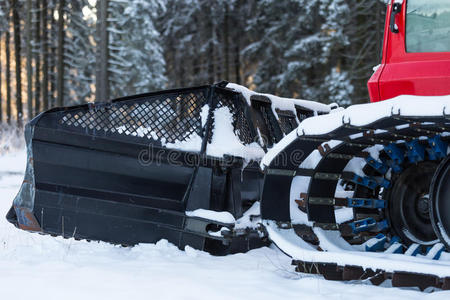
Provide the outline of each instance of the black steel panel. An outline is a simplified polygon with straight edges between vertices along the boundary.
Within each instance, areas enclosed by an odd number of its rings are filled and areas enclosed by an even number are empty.
[[[266,174],[264,178],[264,184],[262,196],[261,201],[261,214],[263,219],[274,220],[279,221],[286,222],[290,221],[290,189],[292,177],[274,175],[270,175]]]

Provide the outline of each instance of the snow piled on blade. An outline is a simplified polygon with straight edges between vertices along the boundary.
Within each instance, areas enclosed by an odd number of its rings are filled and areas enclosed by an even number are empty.
[[[244,212],[243,216],[237,220],[234,228],[236,229],[257,228],[260,220],[260,214],[261,216],[260,207],[260,202],[256,201],[248,210]]]
[[[214,110],[214,124],[212,140],[207,146],[207,155],[218,157],[223,157],[224,154],[244,158],[245,161],[260,160],[265,154],[265,153],[261,146],[255,142],[244,146],[234,132],[233,123],[233,116],[228,107],[225,106]]]
[[[173,143],[167,143],[163,140],[161,141],[163,146],[170,149],[174,149],[182,151],[191,152],[198,152],[201,150],[202,142],[202,137],[199,136],[197,132],[193,132],[186,140],[182,141],[176,141]],[[210,108],[208,104],[205,104],[201,109],[200,115],[201,123],[202,128],[204,128],[207,122],[209,112]]]
[[[305,108],[309,109],[315,112],[329,113],[331,109],[329,105],[326,105],[318,102],[306,100],[279,97],[271,94],[259,93],[252,91],[245,87],[234,83],[228,83],[226,87],[234,90],[241,93],[247,101],[248,105],[251,105],[250,97],[253,95],[259,95],[267,97],[272,101],[272,107],[274,111],[274,116],[278,116],[274,109],[287,110],[291,111],[295,113],[295,104]]]
[[[442,116],[443,113],[450,114],[450,96],[417,96],[403,95],[392,99],[380,102],[366,104],[354,105],[344,110],[338,111],[332,114],[324,115],[304,120],[297,129],[298,135],[320,135],[328,133],[340,127],[343,123],[355,126],[362,126],[367,125],[384,117],[388,117],[392,115],[411,116]]]
[[[207,142],[206,155],[214,157],[224,157],[224,155],[228,155],[242,158],[247,162],[261,159],[266,154],[258,143],[254,142],[245,146],[236,134],[233,125],[233,116],[229,108],[225,106],[213,110],[214,118],[211,142]],[[203,138],[196,132],[193,132],[186,140],[180,141],[176,141],[173,143],[165,143],[163,140],[161,144],[167,148],[190,152],[200,152]],[[202,108],[200,115],[201,118],[202,128],[205,128],[208,119],[209,109],[210,111],[209,105],[205,104]]]
[[[187,139],[183,141],[177,141],[173,143],[162,143],[166,148],[189,152],[199,152],[201,148],[202,142],[202,138],[195,132],[194,131]]]
[[[236,220],[235,219],[231,213],[225,211],[219,212],[210,210],[202,209],[197,209],[193,211],[186,211],[186,215],[191,217],[195,217],[216,221],[221,223],[230,224],[234,224]]]

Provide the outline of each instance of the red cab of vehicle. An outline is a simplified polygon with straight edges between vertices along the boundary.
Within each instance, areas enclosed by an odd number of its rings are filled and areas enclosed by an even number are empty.
[[[429,96],[450,95],[450,0],[393,0],[388,6],[386,19],[382,58],[381,64],[369,80],[368,86],[371,102],[381,101],[401,95],[416,95]]]

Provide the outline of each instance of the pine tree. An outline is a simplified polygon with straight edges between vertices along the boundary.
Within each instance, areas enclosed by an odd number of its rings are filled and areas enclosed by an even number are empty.
[[[57,57],[56,74],[56,78],[57,106],[63,107],[64,103],[64,42],[65,38],[64,27],[65,26],[64,21],[64,16],[65,0],[60,0],[58,6],[58,11],[57,9],[58,14],[57,31]]]
[[[348,12],[348,6],[340,0],[323,0],[271,1],[267,0],[257,3],[255,16],[247,21],[253,36],[257,37],[255,42],[248,45],[243,51],[247,60],[253,60],[257,62],[253,81],[259,90],[291,96],[295,96],[320,101],[327,101],[329,97],[329,89],[324,89],[325,79],[332,69],[336,67],[337,62],[333,60],[334,51],[346,44],[347,40],[344,34],[340,20],[346,20],[345,16]]]
[[[160,19],[159,23],[162,33],[165,57],[167,64],[167,75],[169,79],[169,87],[188,85],[197,85],[216,82],[225,78],[231,79],[235,77],[234,81],[240,77],[240,65],[238,64],[240,57],[239,41],[245,34],[242,29],[245,17],[238,14],[244,12],[239,8],[248,6],[241,1],[201,0],[169,0],[168,5],[171,9]],[[232,76],[237,68],[237,76]],[[250,3],[254,1],[246,1]]]
[[[0,41],[1,41],[3,37],[3,33],[8,30],[7,13],[6,6],[4,2],[0,3]],[[1,86],[2,88],[3,70],[3,63],[0,59],[0,125],[3,121],[3,108],[4,110],[3,103],[3,96]],[[0,55],[1,53],[1,44],[0,46]]]
[[[354,88],[352,95],[352,103],[368,102],[367,81],[373,73],[373,67],[377,65],[381,62],[381,49],[383,41],[384,22],[386,7],[384,0],[369,1],[359,0],[345,0],[350,8],[350,15],[344,29],[349,40],[348,45],[337,54],[342,59],[342,70],[348,74],[348,78]]]
[[[204,83],[205,77],[204,69],[201,62],[202,58],[200,54],[202,40],[199,36],[202,27],[199,20],[204,17],[200,15],[201,9],[201,5],[200,0],[191,0],[187,1],[179,0],[169,0],[167,4],[171,9],[166,12],[160,20],[159,24],[162,32],[165,60],[167,63],[167,75],[169,79],[168,87],[179,87],[185,85],[195,85]],[[181,72],[180,68],[182,65],[184,69],[183,76],[180,76]]]
[[[68,105],[83,103],[93,98],[93,92],[92,87],[95,81],[95,50],[92,38],[95,34],[95,20],[92,18],[83,14],[84,9],[92,10],[93,9],[87,0],[77,0],[68,2],[65,10],[66,16],[64,50],[64,70],[65,98]]]
[[[10,42],[10,7],[9,2],[5,2],[5,11],[7,28],[5,34],[5,45],[6,67],[6,95],[6,120],[9,125],[11,122],[11,82],[12,84],[11,77],[11,65]]]
[[[111,0],[110,3],[110,21],[108,31],[110,32],[109,41],[110,39],[109,47],[110,59],[109,64],[111,96],[115,98],[121,96],[145,92],[163,88],[166,82],[165,71],[165,62],[161,45],[159,32],[155,27],[154,21],[160,12],[164,11],[166,2],[161,0],[155,1],[134,0],[130,1]]]
[[[32,70],[32,51],[31,47],[32,37],[32,0],[26,0],[26,19],[25,28],[26,50],[26,66],[27,88],[27,116],[30,121],[33,117],[33,96],[32,91],[33,93],[32,78],[33,75]]]
[[[48,0],[42,0],[41,25],[42,23],[42,51],[43,61],[42,70],[43,74],[42,85],[43,92],[42,96],[43,102],[43,110],[49,109],[49,83],[48,85],[49,78],[48,49],[49,40],[48,39]]]
[[[35,72],[34,73],[34,105],[35,115],[37,115],[41,110],[41,59],[42,50],[40,33],[41,31],[41,25],[40,21],[41,17],[41,0],[34,0],[34,52],[33,50]]]
[[[96,101],[105,101],[109,100],[109,83],[108,60],[109,53],[108,48],[108,40],[109,40],[107,28],[108,28],[108,0],[98,0],[97,3],[97,38],[96,42],[97,46],[96,53]]]
[[[57,50],[57,28],[55,16],[55,13],[57,9],[57,0],[50,0],[49,4],[50,14],[50,28],[49,37],[50,35],[49,42],[49,76],[50,86],[49,91],[50,95],[49,100],[49,108],[56,106],[56,89],[57,81],[56,76],[57,54],[56,56]]]
[[[16,92],[15,96],[16,100],[16,112],[17,124],[20,128],[23,124],[23,112],[22,103],[21,70],[21,36],[20,19],[19,12],[21,8],[21,3],[17,0],[12,0],[12,5],[11,3],[13,20],[14,41],[15,63],[16,87]]]
[[[347,49],[350,45],[348,33],[345,29],[352,16],[351,14],[350,7],[345,0],[330,0],[322,2],[321,13],[324,22],[321,31],[327,33],[327,38],[323,47],[328,67],[328,75],[325,76],[322,85],[323,90],[328,92],[324,95],[327,102],[334,102],[340,105],[350,105],[354,90],[350,77],[348,72],[342,69],[343,60],[340,54]]]

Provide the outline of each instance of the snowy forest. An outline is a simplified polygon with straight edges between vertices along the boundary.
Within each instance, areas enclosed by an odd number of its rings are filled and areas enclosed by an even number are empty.
[[[20,127],[38,113],[53,107],[79,104],[91,101],[105,101],[122,96],[170,88],[209,84],[224,80],[244,85],[252,89],[281,96],[315,100],[326,103],[336,102],[343,106],[368,101],[366,83],[380,59],[384,23],[385,1],[378,0],[140,0],[0,0],[0,124],[16,124]]]

